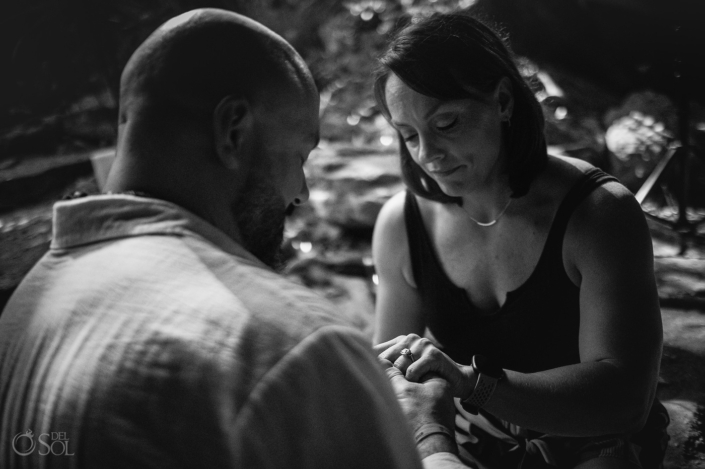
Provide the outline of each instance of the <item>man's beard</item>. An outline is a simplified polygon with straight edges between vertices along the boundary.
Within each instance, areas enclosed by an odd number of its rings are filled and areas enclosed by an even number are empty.
[[[278,272],[283,266],[283,257],[282,248],[285,214],[282,198],[272,186],[266,182],[262,181],[252,182],[258,177],[251,177],[246,186],[241,199],[231,207],[244,247],[262,262]]]

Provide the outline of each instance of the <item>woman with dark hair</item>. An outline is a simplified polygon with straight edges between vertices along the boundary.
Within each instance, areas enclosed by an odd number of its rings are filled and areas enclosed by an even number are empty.
[[[456,396],[456,438],[461,459],[478,467],[660,468],[667,439],[668,414],[655,398],[662,344],[662,326],[654,277],[651,239],[639,204],[617,180],[581,160],[547,155],[542,109],[519,72],[505,43],[492,29],[470,16],[450,13],[414,21],[397,32],[381,60],[382,68],[375,85],[376,97],[387,119],[399,134],[403,177],[409,190],[392,198],[380,212],[373,239],[373,253],[379,278],[375,340],[380,357],[394,363],[410,381],[421,381],[428,372],[447,378]]]

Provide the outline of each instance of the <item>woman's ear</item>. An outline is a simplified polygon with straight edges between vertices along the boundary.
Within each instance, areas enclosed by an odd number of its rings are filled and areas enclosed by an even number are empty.
[[[213,114],[213,125],[215,149],[218,159],[222,165],[231,170],[237,169],[243,163],[242,154],[245,146],[253,131],[253,119],[252,110],[247,100],[233,96],[225,96],[216,107]]]
[[[495,99],[499,106],[500,118],[503,121],[508,121],[511,119],[513,112],[513,107],[514,103],[512,83],[508,77],[503,77],[498,83],[494,92]]]

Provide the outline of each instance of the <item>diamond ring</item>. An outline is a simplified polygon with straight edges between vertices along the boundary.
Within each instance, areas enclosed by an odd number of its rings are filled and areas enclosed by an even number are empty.
[[[411,359],[412,363],[415,361],[415,358],[410,349],[406,348],[402,350],[401,350],[400,354],[401,356],[405,356]]]

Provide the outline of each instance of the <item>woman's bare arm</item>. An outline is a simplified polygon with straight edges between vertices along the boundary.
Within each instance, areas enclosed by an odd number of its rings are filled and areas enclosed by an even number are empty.
[[[556,434],[595,434],[632,432],[643,425],[655,394],[662,346],[662,325],[654,276],[652,245],[645,219],[637,202],[626,189],[614,182],[597,190],[578,208],[569,225],[564,242],[564,256],[580,282],[580,329],[579,338],[580,364],[529,375],[511,373],[487,406],[488,410],[514,422]]]
[[[374,343],[377,344],[398,336],[413,333],[422,335],[425,327],[422,309],[421,300],[413,282],[404,214],[404,206],[405,192],[396,195],[386,203],[379,215],[375,225],[372,245],[374,262],[379,281],[377,293]]]
[[[662,326],[653,271],[652,245],[644,217],[638,204],[627,190],[615,183],[610,183],[591,194],[577,210],[570,221],[563,248],[569,274],[580,282],[580,322],[579,345],[581,363],[530,374],[507,371],[507,378],[499,383],[494,394],[485,408],[496,416],[518,425],[556,435],[586,436],[633,432],[643,425],[654,397],[659,368],[662,343]],[[386,352],[381,355],[393,362],[399,350],[415,342],[414,351],[424,348],[423,357],[408,367],[407,379],[414,380],[429,371],[443,372],[448,359],[421,338],[412,337],[398,342],[392,353]],[[466,396],[474,385],[474,374],[460,366],[466,385],[456,389],[456,396]]]

